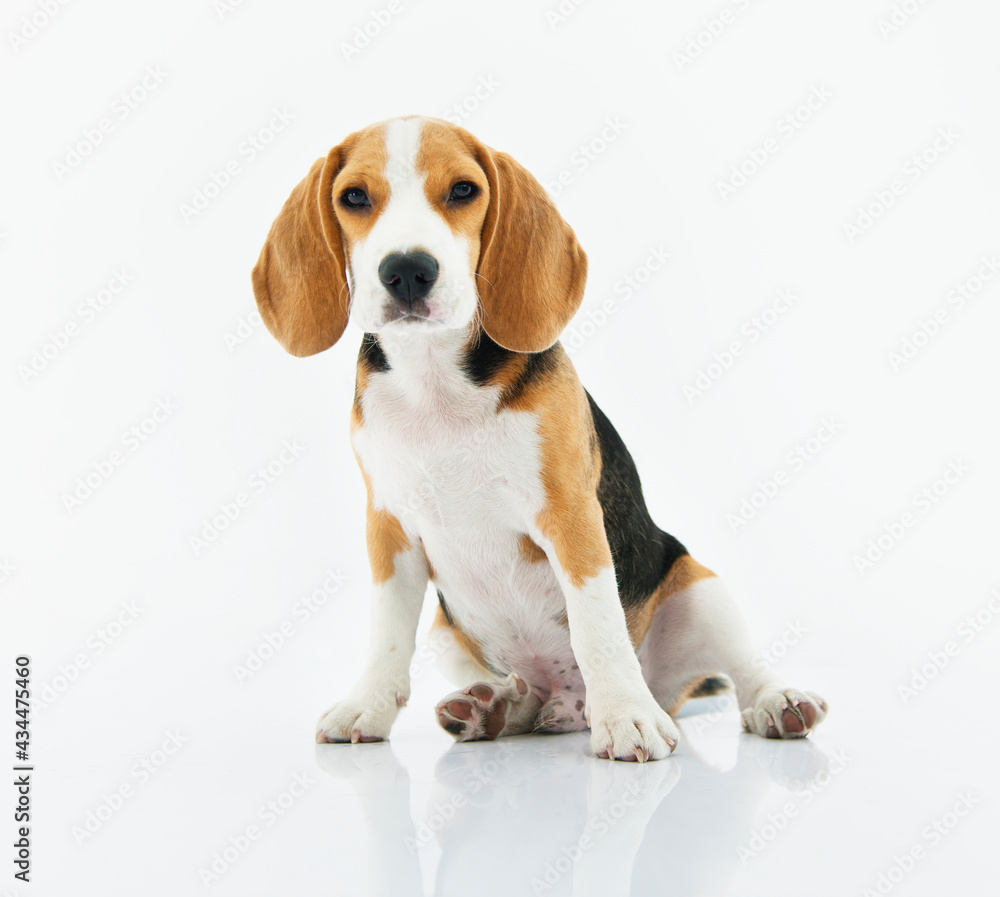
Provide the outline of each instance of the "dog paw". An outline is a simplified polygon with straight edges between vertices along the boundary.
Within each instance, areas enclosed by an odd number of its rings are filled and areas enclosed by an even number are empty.
[[[827,715],[828,707],[824,699],[812,692],[804,692],[793,689],[780,690],[776,688],[763,691],[757,696],[752,707],[742,710],[742,724],[745,731],[765,737],[789,739],[806,737]]]
[[[337,703],[322,716],[317,724],[316,743],[362,743],[377,742],[386,740],[399,709],[406,703],[405,696],[397,695],[392,700],[349,698]]]
[[[670,716],[654,703],[648,707],[640,704],[631,709],[617,709],[601,714],[595,712],[592,719],[591,747],[599,758],[641,762],[666,758],[673,752],[679,741],[679,731]]]
[[[533,722],[540,703],[527,684],[514,673],[501,682],[478,682],[462,690],[449,694],[438,703],[436,710],[439,724],[459,741],[492,740],[502,735],[519,734],[528,730]]]

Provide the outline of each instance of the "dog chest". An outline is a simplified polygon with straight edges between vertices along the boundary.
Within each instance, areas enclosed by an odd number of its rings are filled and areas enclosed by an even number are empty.
[[[364,426],[355,431],[352,441],[360,462],[372,486],[373,504],[396,515],[405,527],[420,534],[429,527],[466,531],[484,526],[524,530],[524,523],[540,511],[542,490],[540,483],[536,426],[531,414],[509,412],[447,417],[403,413],[391,406],[366,409]]]

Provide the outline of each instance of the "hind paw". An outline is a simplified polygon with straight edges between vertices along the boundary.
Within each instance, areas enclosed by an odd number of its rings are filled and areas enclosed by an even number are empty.
[[[745,731],[769,738],[804,738],[825,719],[829,707],[823,698],[812,692],[804,692],[793,689],[780,690],[776,688],[759,693],[752,707],[742,710],[742,724]]]
[[[436,707],[439,724],[459,741],[492,740],[503,735],[517,734],[527,731],[540,703],[527,684],[514,673],[504,680],[499,682],[478,682],[460,691],[453,692],[441,700]]]

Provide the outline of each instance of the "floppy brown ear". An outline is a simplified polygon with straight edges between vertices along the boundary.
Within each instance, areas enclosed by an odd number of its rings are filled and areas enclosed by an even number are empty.
[[[502,347],[518,352],[540,352],[553,344],[581,304],[587,274],[587,258],[573,231],[564,220],[540,183],[509,155],[484,148],[479,160],[489,181],[490,201],[483,227],[477,282],[483,313],[482,325],[487,334]]]
[[[308,174],[294,189],[272,225],[252,275],[253,290],[261,317],[269,331],[290,354],[308,356],[329,348],[340,338],[348,322],[349,300],[341,233],[333,212],[332,183],[340,165],[340,149],[336,146],[327,156],[316,161]]]

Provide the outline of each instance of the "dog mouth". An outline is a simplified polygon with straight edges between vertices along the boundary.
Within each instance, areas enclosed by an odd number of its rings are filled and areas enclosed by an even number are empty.
[[[394,302],[385,307],[384,325],[401,322],[409,324],[424,322],[433,322],[435,318],[426,301],[422,299],[416,299],[412,303]]]

